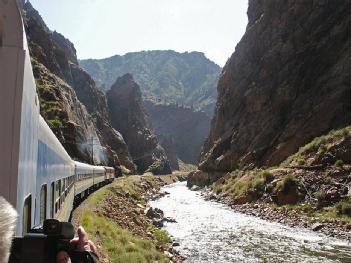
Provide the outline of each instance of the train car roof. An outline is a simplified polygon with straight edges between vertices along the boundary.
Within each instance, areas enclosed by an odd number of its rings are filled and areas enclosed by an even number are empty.
[[[50,128],[42,116],[39,116],[39,124],[38,139],[48,146],[49,147],[54,151],[59,154],[61,158],[62,158],[68,162],[72,162],[72,160],[60,142]]]
[[[89,164],[83,163],[78,161],[74,161],[74,164],[79,168],[91,169],[95,167]]]
[[[103,166],[96,166],[84,163],[78,161],[74,161],[74,164],[78,167],[76,168],[85,169],[93,169],[97,171],[102,171],[104,172],[105,170]]]
[[[105,170],[103,166],[94,166],[94,170],[105,172]]]

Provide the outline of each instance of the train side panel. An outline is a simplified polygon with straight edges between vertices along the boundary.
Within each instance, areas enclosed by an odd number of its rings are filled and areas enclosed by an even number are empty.
[[[93,187],[94,183],[94,166],[79,162],[75,161],[75,170],[76,176],[75,191],[75,195],[78,196],[83,196],[89,189]]]
[[[35,218],[36,225],[40,224],[47,218],[56,218],[62,220],[67,221],[73,208],[74,188],[75,175],[74,172],[74,164],[70,157],[54,134],[40,115],[39,129],[38,150],[38,158],[37,167],[38,171],[36,189],[36,197],[40,204],[36,207]]]
[[[94,166],[94,185],[96,186],[100,186],[105,182],[106,172],[105,168],[101,166]]]
[[[24,68],[23,89],[20,134],[20,147],[19,152],[18,175],[17,206],[16,206],[19,216],[18,224],[15,233],[19,235],[28,231],[34,224],[33,217],[34,219],[35,196],[37,168],[37,151],[39,110],[39,101],[36,92],[36,88],[29,53],[25,35],[23,39],[24,44],[25,56]]]
[[[36,143],[39,108],[35,85],[26,38],[20,13],[15,1],[0,1],[0,73],[1,89],[2,95],[0,99],[0,116],[2,120],[2,124],[0,128],[0,144],[1,150],[0,159],[2,171],[0,193],[17,209],[19,216],[16,232],[17,235],[22,235],[22,230],[25,231],[34,225],[32,220],[34,211],[32,209],[35,204],[35,196],[31,193],[35,192],[35,185],[37,150]]]

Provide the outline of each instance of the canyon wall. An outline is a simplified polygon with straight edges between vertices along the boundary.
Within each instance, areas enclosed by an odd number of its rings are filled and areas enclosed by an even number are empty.
[[[218,84],[218,99],[210,133],[201,156],[200,169],[213,174],[231,171],[236,169],[278,165],[302,146],[316,137],[335,129],[347,126],[351,121],[351,17],[349,13],[351,1],[270,1],[250,0],[248,12],[249,22],[245,34],[224,68]],[[217,178],[213,175],[212,180]]]
[[[210,118],[203,112],[195,111],[188,107],[184,107],[174,104],[166,104],[158,102],[154,100],[143,100],[145,108],[151,122],[154,131],[160,143],[165,150],[172,164],[172,169],[179,170],[179,159],[183,162],[191,164],[197,164],[203,143],[208,135],[210,127]]]

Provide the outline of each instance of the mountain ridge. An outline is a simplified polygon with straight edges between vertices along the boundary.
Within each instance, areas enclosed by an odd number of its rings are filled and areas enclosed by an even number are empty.
[[[114,82],[116,77],[129,73],[133,74],[137,83],[140,85],[143,95],[160,99],[166,102],[170,102],[182,104],[204,111],[210,116],[212,115],[217,95],[216,84],[221,69],[218,65],[206,58],[205,54],[201,52],[185,52],[181,53],[171,50],[153,50],[151,51],[130,52],[124,55],[117,55],[103,59],[97,59],[79,60],[80,65],[93,77],[102,90],[108,90]]]

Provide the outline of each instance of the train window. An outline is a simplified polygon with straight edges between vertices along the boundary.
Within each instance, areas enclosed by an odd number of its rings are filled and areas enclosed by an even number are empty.
[[[57,198],[60,197],[61,193],[61,181],[59,180],[57,181],[56,182],[56,193],[55,194]]]
[[[55,198],[55,192],[54,188],[55,188],[54,182],[52,182],[51,185],[51,200],[50,204],[51,208],[51,218],[54,218],[54,214]]]
[[[23,211],[22,229],[23,233],[24,234],[29,232],[31,228],[31,215],[32,199],[31,195],[25,199]]]
[[[47,198],[47,185],[43,185],[41,188],[40,195],[40,223],[43,224],[43,223],[46,218],[46,214]]]
[[[0,47],[4,46],[3,45],[3,23],[0,19]]]

